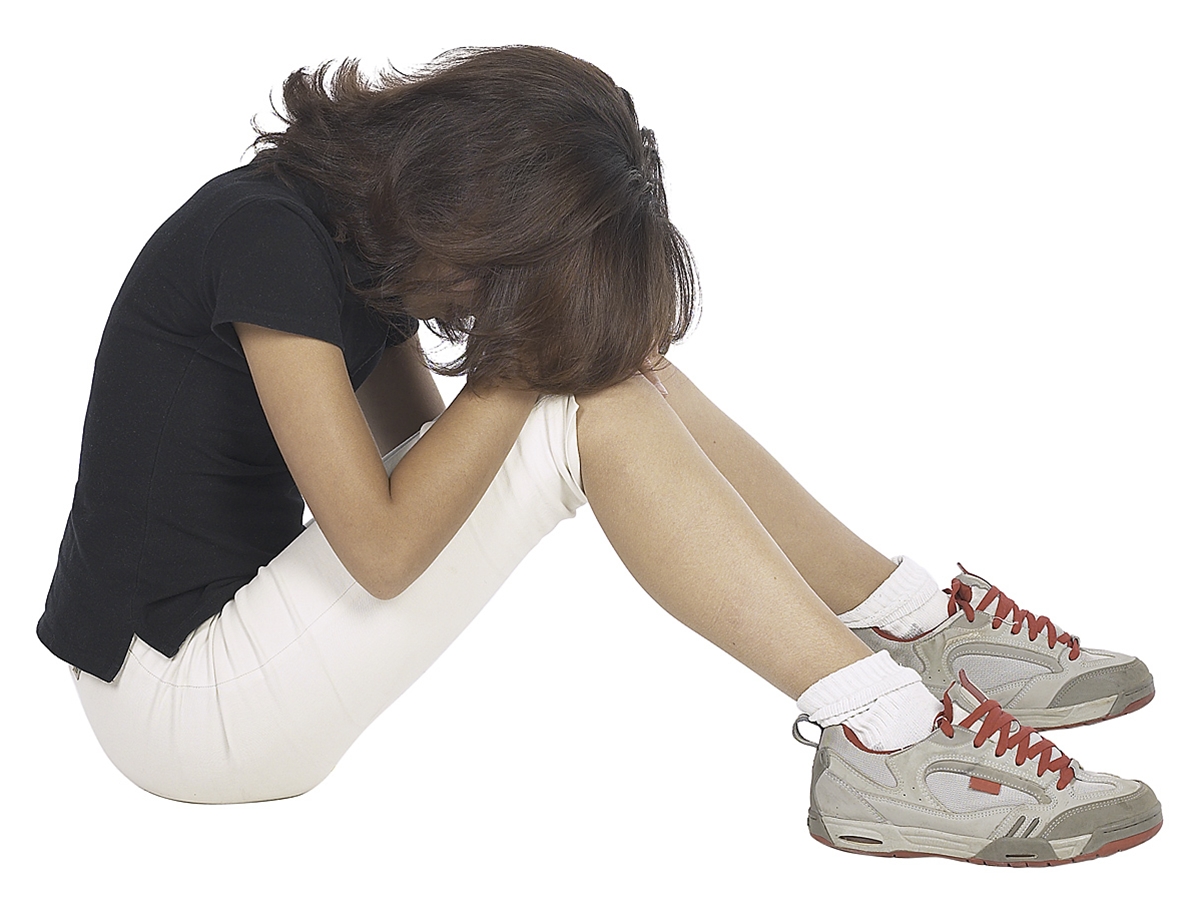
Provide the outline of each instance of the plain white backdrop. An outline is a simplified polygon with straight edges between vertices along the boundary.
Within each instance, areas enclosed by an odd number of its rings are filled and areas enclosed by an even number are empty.
[[[724,5],[497,3],[229,2],[183,5],[117,2],[26,6],[7,15],[3,225],[9,336],[3,355],[5,623],[0,649],[9,676],[0,753],[6,843],[0,847],[0,892],[7,900],[360,901],[785,901],[875,893],[893,901],[930,900],[949,887],[986,901],[1038,894],[1104,901],[1151,889],[1170,901],[1168,878],[1196,852],[1194,643],[1197,484],[1195,306],[1200,298],[1199,20],[1193,3],[764,3]],[[451,46],[546,43],[594,62],[630,90],[662,149],[672,213],[698,257],[705,305],[699,328],[671,357],[867,541],[888,554],[909,553],[948,583],[959,560],[1090,645],[1138,653],[1157,675],[1158,699],[1128,719],[1056,733],[1054,740],[1088,767],[1149,780],[1164,801],[1166,827],[1151,843],[1109,859],[1051,870],[990,870],[939,860],[880,860],[829,852],[806,835],[809,752],[789,738],[794,703],[661,612],[624,572],[586,510],[537,549],[473,626],[361,739],[323,786],[297,800],[236,807],[194,807],[149,797],[116,773],[93,740],[64,667],[34,637],[72,492],[93,357],[109,304],[148,235],[205,180],[244,161],[251,123],[290,70],[348,56],[411,69]]]

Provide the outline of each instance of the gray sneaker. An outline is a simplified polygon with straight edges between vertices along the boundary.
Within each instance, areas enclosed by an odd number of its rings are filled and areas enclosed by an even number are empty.
[[[1017,607],[1009,597],[979,576],[967,572],[959,565],[963,573],[953,580],[948,599],[948,618],[933,630],[910,640],[897,639],[873,627],[853,630],[872,650],[887,650],[899,664],[913,668],[933,694],[940,696],[963,669],[973,683],[1023,724],[1035,728],[1062,728],[1109,719],[1142,708],[1154,695],[1153,677],[1140,659],[1117,653],[1080,647],[1078,638],[1060,631],[1049,620]],[[955,702],[969,709],[973,704],[959,686],[955,691]]]
[[[949,691],[943,696],[944,708],[929,738],[903,750],[882,753],[866,749],[846,725],[824,730],[817,745],[801,736],[798,719],[794,733],[799,740],[817,747],[812,776],[809,831],[819,841],[839,850],[893,857],[940,856],[988,865],[1049,866],[1103,857],[1143,843],[1159,831],[1162,823],[1161,807],[1148,785],[1106,774],[1086,772],[1044,738],[1019,724],[994,701],[983,699],[968,713],[954,707]],[[981,699],[983,695],[967,683],[962,690]]]

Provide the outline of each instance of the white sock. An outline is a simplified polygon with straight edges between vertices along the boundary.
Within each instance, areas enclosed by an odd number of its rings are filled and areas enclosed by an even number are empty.
[[[875,627],[899,639],[912,639],[934,628],[948,617],[948,599],[929,573],[911,559],[902,556],[894,559],[898,566],[888,577],[862,604],[837,617],[850,628]]]
[[[819,680],[801,695],[796,703],[809,720],[825,728],[839,724],[847,724],[866,747],[879,751],[893,751],[910,746],[926,738],[933,730],[934,720],[943,707],[921,683],[919,675],[912,669],[900,666],[883,650],[865,659],[857,661]]]

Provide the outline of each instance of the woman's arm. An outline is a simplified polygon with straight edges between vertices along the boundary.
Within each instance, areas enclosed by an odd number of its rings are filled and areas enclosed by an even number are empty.
[[[437,417],[445,410],[445,405],[431,374],[425,365],[418,338],[414,336],[405,343],[386,349],[377,366],[355,393],[375,440],[378,450],[382,456],[417,432],[424,423]]]
[[[466,387],[411,452],[400,461],[389,480],[372,435],[349,381],[341,350],[320,340],[237,322],[236,328],[269,424],[292,475],[330,545],[348,571],[371,595],[384,599],[396,596],[421,574],[457,532],[494,478],[535,404],[537,393],[502,387],[478,392]]]

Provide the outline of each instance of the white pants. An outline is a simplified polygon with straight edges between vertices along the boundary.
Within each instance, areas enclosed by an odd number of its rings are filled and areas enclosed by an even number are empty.
[[[521,560],[554,526],[584,504],[576,437],[577,402],[571,397],[547,397],[538,403],[489,489],[467,521],[427,570],[398,597],[384,602],[371,597],[346,571],[315,522],[242,588],[224,608],[189,635],[175,657],[167,658],[135,637],[121,671],[110,684],[83,673],[76,684],[87,716],[104,752],[128,779],[156,795],[191,802],[242,802],[290,797],[311,789],[327,775],[360,733],[421,675],[473,619]],[[430,425],[384,458],[389,472],[427,430]]]

